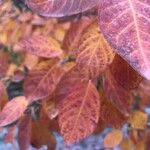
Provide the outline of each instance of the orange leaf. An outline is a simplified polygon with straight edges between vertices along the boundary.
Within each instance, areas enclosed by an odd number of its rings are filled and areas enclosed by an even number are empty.
[[[8,55],[3,52],[0,52],[0,78],[1,78],[5,77],[9,66],[8,60],[9,62]]]
[[[129,118],[128,122],[132,125],[130,126],[136,129],[144,129],[146,126],[148,119],[148,115],[147,114],[140,111],[134,111]]]
[[[36,55],[41,57],[50,58],[59,57],[62,53],[62,51],[58,42],[54,39],[50,37],[46,37],[41,35],[33,35],[29,37],[27,37],[21,40],[19,44],[22,49],[27,52],[31,54]]]
[[[100,91],[101,106],[100,113],[100,117],[103,121],[107,123],[111,126],[117,128],[121,127],[125,122],[127,119],[114,105],[107,99],[105,94],[104,91]]]
[[[79,47],[73,50],[73,54],[77,57],[76,60],[78,63],[83,65],[91,70],[91,72],[97,72],[95,73],[98,77],[99,74],[103,72],[106,68],[112,61],[114,57],[114,55],[113,51],[104,38],[99,29],[98,24],[95,20],[94,22],[85,29],[81,37],[81,39],[79,43]]]
[[[118,145],[119,145],[123,138],[123,132],[122,134],[121,130],[114,130],[112,131],[106,135],[106,137],[104,139],[104,146],[107,148],[112,148],[117,146]]]
[[[67,94],[66,98],[63,99],[58,105],[59,113],[58,120],[61,132],[66,142],[69,144],[76,142],[90,135],[94,130],[95,129],[98,122],[99,117],[100,103],[99,96],[96,88],[90,81],[87,83],[80,82],[74,83],[76,84],[72,86],[72,91]]]
[[[0,127],[8,125],[12,123],[18,119],[18,118],[22,116],[22,115],[26,109],[28,104],[28,102],[24,96],[19,96],[17,97],[16,97],[7,103],[4,107],[1,113],[0,114]]]
[[[6,89],[3,83],[3,82],[0,81],[0,112],[4,106],[8,101],[8,97]]]

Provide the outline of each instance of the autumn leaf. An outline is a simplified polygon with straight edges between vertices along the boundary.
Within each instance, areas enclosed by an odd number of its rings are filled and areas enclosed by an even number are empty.
[[[56,0],[50,1],[46,0],[42,1],[44,0],[26,0],[26,3],[28,6],[30,8],[34,11],[43,16],[47,16],[46,17],[50,16],[55,17],[59,17],[71,15],[79,13],[85,11],[94,7],[98,4],[99,0],[67,0]]]
[[[6,76],[7,71],[9,67],[9,57],[6,53],[2,52],[0,52],[0,78],[2,78]]]
[[[137,88],[142,80],[143,79],[129,64],[123,59],[118,55],[116,55],[111,65],[110,66],[110,70],[116,81],[124,88],[128,90],[131,89]]]
[[[76,62],[83,65],[91,70],[91,72],[95,72],[95,76],[97,76],[105,70],[107,66],[111,63],[114,57],[114,55],[113,51],[106,41],[103,36],[100,32],[97,22],[96,21],[90,24],[84,31],[79,42],[79,48],[74,49],[72,53],[76,56]]]
[[[63,75],[64,75],[65,71],[62,66],[56,63],[58,61],[53,60],[52,61],[48,61],[42,62],[35,68],[29,72],[29,74],[25,80],[24,85],[24,94],[29,101],[30,102],[32,102],[36,100],[43,99],[47,97],[52,94],[53,91],[55,90],[56,86],[60,80]]]
[[[122,113],[126,116],[128,116],[130,113],[130,108],[132,100],[130,95],[129,91],[124,89],[123,87],[118,84],[118,83],[114,78],[111,73],[109,69],[105,72],[105,74],[103,79],[104,83],[104,87],[108,100]]]
[[[8,97],[6,89],[6,87],[5,87],[3,82],[1,80],[0,83],[0,112],[4,106],[8,101]]]
[[[51,37],[46,37],[42,35],[31,35],[33,36],[26,37],[20,41],[18,45],[25,51],[31,54],[36,55],[40,57],[49,58],[59,57],[62,53],[62,51],[59,44],[56,40]]]
[[[134,111],[130,116],[128,121],[130,124],[132,128],[139,129],[144,129],[147,123],[148,119],[148,115],[146,113],[139,111]]]
[[[29,116],[25,115],[21,118],[18,128],[18,141],[20,149],[21,150],[25,150],[29,149],[30,143],[31,129],[31,118]]]
[[[120,142],[121,142],[123,138],[123,134],[121,130],[114,130],[110,132],[109,132],[104,139],[104,147],[109,148],[113,148],[120,144]]]
[[[50,122],[48,117],[43,110],[43,108],[40,115],[40,118],[37,120],[33,120],[31,124],[31,143],[34,147],[39,148],[43,145],[47,145],[48,149],[50,149],[50,150],[55,148],[55,140],[52,133],[51,132],[49,126],[50,126]]]
[[[54,95],[54,99],[59,102],[60,101],[61,101],[67,97],[68,95],[68,93],[72,93],[72,87],[75,87],[76,85],[76,83],[88,82],[90,78],[89,79],[89,75],[85,74],[87,73],[87,69],[83,68],[81,72],[81,68],[76,65],[70,69],[61,79],[56,88]],[[96,82],[94,82],[91,80],[94,84]]]
[[[4,142],[7,143],[11,143],[13,147],[12,149],[17,149],[16,142],[15,131],[16,133],[16,126],[12,126],[7,128],[7,133],[4,138]]]
[[[93,19],[88,17],[82,17],[81,19],[73,22],[72,21],[69,29],[66,33],[63,41],[63,45],[62,46],[65,51],[69,53],[69,52],[74,50],[78,48],[79,44],[79,42],[84,31],[87,27],[88,26],[93,22]]]
[[[20,96],[16,97],[7,103],[4,107],[2,111],[1,113],[0,111],[0,127],[9,125],[10,124],[17,120],[18,118],[22,116],[22,115],[26,109],[28,104],[28,102],[24,96]]]
[[[68,94],[66,98],[61,101],[60,102],[58,105],[59,113],[58,120],[61,132],[67,144],[71,144],[80,140],[88,136],[93,132],[96,127],[96,125],[98,122],[99,117],[100,103],[99,96],[97,90],[90,80],[88,83],[84,83],[80,82],[76,83],[77,84],[72,87],[72,91],[69,93]]]
[[[101,30],[109,42],[117,53],[121,56],[137,71],[144,77],[150,80],[150,55],[149,51],[150,47],[149,41],[150,41],[150,9],[150,3],[149,1],[123,0],[118,1],[110,0],[109,2],[104,0],[102,0],[98,3],[100,3],[99,8],[99,22]]]
[[[122,126],[125,121],[127,120],[127,116],[126,118],[125,115],[120,112],[107,98],[105,92],[103,90],[100,90],[99,94],[100,92],[101,105],[100,114],[100,118],[105,122],[111,126],[115,128],[118,128]]]

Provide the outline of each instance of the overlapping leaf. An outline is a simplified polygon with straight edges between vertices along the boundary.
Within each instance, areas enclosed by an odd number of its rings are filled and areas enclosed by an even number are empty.
[[[92,83],[90,80],[88,83],[79,81],[81,82],[77,82],[71,87],[72,89],[72,91],[67,94],[66,98],[65,98],[58,104],[59,112],[59,116],[58,120],[61,132],[61,133],[68,144],[70,144],[78,141],[86,137],[91,134],[94,130],[98,121],[99,117],[100,103],[99,96],[96,88]]]
[[[39,148],[44,145],[47,145],[48,149],[55,149],[55,140],[50,130],[50,122],[48,117],[44,111],[43,110],[42,108],[42,114],[40,114],[40,118],[37,120],[33,120],[31,126],[31,143],[34,147]]]
[[[104,88],[107,95],[108,100],[112,101],[111,102],[119,111],[128,116],[130,112],[131,100],[130,94],[128,90],[126,90],[121,86],[116,81],[112,75],[110,71],[111,70],[107,70],[105,73],[104,80]]]
[[[55,93],[55,100],[57,101],[61,101],[66,98],[67,94],[72,92],[72,87],[74,87],[75,89],[76,83],[88,82],[89,80],[89,76],[86,75],[87,71],[86,73],[87,69],[84,69],[84,66],[81,72],[81,68],[76,65],[71,69],[63,76],[61,80],[57,86]],[[78,84],[77,85],[78,87]]]
[[[26,0],[26,2],[29,8],[30,8],[34,11],[43,16],[53,16],[58,17],[70,15],[79,13],[87,10],[92,8],[98,4],[99,0],[49,0]]]
[[[80,39],[83,33],[87,26],[89,26],[93,21],[93,19],[88,17],[84,17],[79,20],[71,23],[69,30],[66,32],[63,42],[63,49],[68,52],[74,50],[78,48]]]
[[[1,113],[0,114],[0,126],[5,126],[10,124],[17,120],[18,118],[22,116],[22,115],[26,109],[28,104],[28,102],[24,96],[19,96],[13,99],[9,102],[6,105],[3,109]]]
[[[74,49],[73,54],[77,57],[76,60],[79,63],[85,66],[86,68],[86,66],[92,71],[90,72],[95,72],[95,76],[99,75],[99,74],[105,70],[109,63],[110,64],[112,62],[114,55],[114,54],[111,48],[106,41],[103,36],[100,32],[97,22],[95,21],[85,29],[83,34],[79,43],[79,48]]]
[[[42,35],[34,35],[26,37],[19,42],[19,46],[25,51],[31,54],[36,55],[40,57],[50,58],[59,57],[62,53],[62,51],[58,42],[54,39],[50,37],[46,37]]]
[[[116,55],[111,65],[110,66],[110,70],[116,81],[123,87],[128,90],[130,89],[134,89],[134,88],[138,87],[138,86],[142,80],[142,78],[128,63],[118,55]]]
[[[29,101],[31,102],[35,100],[43,99],[52,94],[52,93],[56,87],[56,86],[60,80],[63,75],[64,75],[65,71],[64,71],[62,66],[58,64],[57,65],[55,60],[53,61],[48,61],[40,63],[38,66],[31,71],[25,80],[24,85],[24,94]]]
[[[110,1],[101,0],[100,2],[99,15],[99,19],[100,27],[105,36],[114,48],[118,54],[122,56],[130,65],[142,75],[146,78],[150,80],[150,50],[149,52],[150,46],[149,42],[150,40],[150,1],[134,0],[108,0]]]
[[[100,91],[101,106],[100,113],[100,118],[105,122],[111,126],[117,128],[121,127],[125,122],[127,119],[114,105],[107,99],[104,91]]]

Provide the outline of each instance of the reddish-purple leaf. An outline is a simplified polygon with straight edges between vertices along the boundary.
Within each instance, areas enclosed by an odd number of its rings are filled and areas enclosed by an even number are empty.
[[[30,117],[25,115],[25,117],[24,115],[20,121],[20,123],[18,129],[19,130],[18,133],[18,141],[20,149],[21,150],[25,150],[29,149],[30,143],[31,129],[31,119]]]
[[[127,116],[129,115],[130,111],[131,99],[129,91],[124,89],[114,78],[111,73],[110,70],[107,70],[105,73],[105,75],[103,79],[104,79],[104,88],[107,95],[108,100],[111,101],[112,104],[122,113]]]
[[[28,102],[24,96],[19,96],[17,97],[16,97],[7,103],[4,107],[1,113],[0,114],[0,127],[8,125],[12,123],[18,119],[18,118],[22,116],[22,115],[26,109],[28,104]]]
[[[110,66],[110,70],[116,81],[123,87],[128,90],[130,89],[134,89],[134,88],[138,87],[143,78],[130,66],[127,62],[118,55],[116,55],[111,65]]]
[[[59,112],[59,116],[58,120],[61,132],[66,142],[69,144],[76,142],[77,142],[90,135],[94,130],[95,129],[98,122],[99,117],[100,105],[100,101],[97,89],[96,88],[92,83],[90,80],[88,83],[79,81],[80,82],[76,82],[75,85],[72,86],[72,91],[67,94],[66,98],[61,101],[60,102],[58,105]]]
[[[149,44],[150,38],[150,1],[148,0],[110,0],[108,1],[104,0],[100,0],[99,17],[99,19],[100,27],[104,35],[111,44],[118,54],[122,56],[129,64],[143,76],[148,79],[150,79],[150,42]]]
[[[24,85],[24,94],[29,101],[32,102],[36,100],[42,99],[47,97],[47,96],[51,95],[55,88],[58,83],[63,75],[64,75],[65,71],[64,71],[62,66],[58,64],[55,63],[55,61],[46,61],[41,63],[35,68],[29,72],[29,74],[25,80]]]
[[[43,16],[49,16],[58,17],[71,15],[79,13],[85,11],[94,7],[98,5],[99,0],[26,0],[26,2],[29,8],[30,8],[34,11]]]
[[[50,58],[59,57],[62,53],[62,51],[58,42],[54,39],[50,37],[46,37],[42,35],[31,35],[33,36],[26,37],[20,41],[19,46],[25,51],[31,54],[36,55],[40,57]]]

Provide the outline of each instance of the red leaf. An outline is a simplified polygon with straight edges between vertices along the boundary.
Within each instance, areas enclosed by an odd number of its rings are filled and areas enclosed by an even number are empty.
[[[52,94],[53,91],[55,90],[56,86],[65,72],[62,67],[61,65],[55,63],[55,61],[48,61],[40,63],[37,67],[32,70],[31,71],[25,80],[24,85],[24,94],[26,97],[30,102],[41,99],[45,98]]]
[[[65,141],[69,144],[76,142],[77,142],[90,135],[94,130],[95,129],[98,122],[99,117],[100,103],[99,96],[97,90],[90,80],[88,83],[81,82],[77,82],[76,85],[72,86],[72,91],[68,93],[67,97],[61,101],[58,105],[59,112],[59,116],[58,120],[61,131],[61,133],[64,137]]]
[[[119,55],[120,55],[136,70],[147,79],[150,79],[150,55],[149,51],[150,47],[149,40],[150,42],[150,1],[148,0],[143,1],[141,0],[110,0],[108,1],[104,0],[100,0],[99,17],[99,19],[100,27],[105,36]]]
[[[0,114],[0,127],[8,125],[12,123],[18,119],[23,113],[25,111],[28,104],[28,102],[24,96],[19,96],[17,97],[16,97],[7,103],[4,107],[1,113]]]
[[[29,149],[30,143],[31,129],[31,118],[28,116],[23,116],[21,120],[20,119],[20,123],[18,129],[19,130],[18,133],[18,139],[20,150],[25,150]]]
[[[36,55],[41,57],[50,58],[59,57],[62,53],[62,51],[59,44],[56,40],[49,37],[47,37],[40,35],[33,35],[29,37],[27,37],[21,40],[19,44],[22,49],[27,52],[31,54]]]
[[[110,71],[111,70],[107,70],[105,73],[104,80],[104,88],[107,95],[108,100],[110,100],[113,105],[121,112],[125,115],[128,116],[130,112],[131,98],[128,90],[126,90],[121,86],[116,81],[112,75]]]
[[[92,8],[98,4],[99,0],[55,0],[51,1],[47,0],[26,0],[26,2],[29,8],[30,8],[34,11],[43,16],[53,16],[58,17],[70,15],[79,13],[87,10]]]
[[[76,86],[76,83],[81,82],[88,82],[89,80],[89,79],[86,75],[87,72],[84,70],[87,70],[83,68],[81,72],[81,68],[77,66],[75,66],[63,76],[60,82],[57,86],[56,91],[54,94],[55,94],[55,99],[56,101],[60,101],[66,98],[67,94],[72,92],[72,87]]]
[[[116,81],[124,88],[128,90],[130,89],[134,89],[134,88],[138,87],[143,78],[130,66],[127,62],[118,55],[116,55],[111,65],[110,66],[110,70]]]

